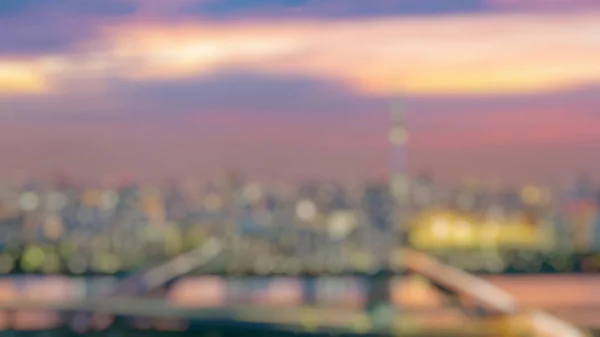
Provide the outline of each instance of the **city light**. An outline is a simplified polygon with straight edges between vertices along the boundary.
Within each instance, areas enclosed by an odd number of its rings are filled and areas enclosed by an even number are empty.
[[[95,4],[72,1],[11,1],[0,10],[0,74],[0,337],[30,330],[36,336],[72,334],[212,336],[299,335],[329,336],[364,335],[421,335],[476,336],[587,337],[600,326],[600,190],[600,2],[593,0],[333,0],[321,1],[275,0],[102,0]]]
[[[302,220],[305,221],[310,221],[314,220],[317,214],[317,210],[316,207],[312,201],[307,200],[303,200],[299,202],[298,203],[296,207],[296,216]]]

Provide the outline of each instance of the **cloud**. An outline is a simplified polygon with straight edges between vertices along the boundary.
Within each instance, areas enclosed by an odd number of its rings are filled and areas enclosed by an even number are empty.
[[[10,32],[10,34],[0,34],[0,59],[8,57],[28,55],[38,55],[46,53],[63,52],[68,52],[70,47],[75,43],[93,36],[93,25],[79,18],[69,16],[55,13],[42,13],[23,16],[0,17],[0,31],[5,32]]]
[[[0,34],[0,56],[28,55],[44,53],[69,52],[75,46],[97,38],[96,34],[99,27],[112,24],[116,21],[135,19],[142,8],[139,1],[133,0],[111,0],[103,1],[81,0],[48,1],[42,0],[2,0],[0,4],[0,32],[10,32],[10,34]],[[147,4],[143,8],[152,8],[153,0],[147,0]]]
[[[60,2],[39,0],[5,0],[0,5],[0,16],[21,15],[35,11],[51,11],[68,13],[74,15],[117,16],[139,14],[158,17],[183,16],[198,16],[209,19],[237,19],[245,17],[303,17],[308,18],[321,17],[332,18],[369,17],[397,15],[430,14],[436,14],[481,11],[486,9],[486,0],[456,0],[451,2],[435,0],[402,0],[398,1],[382,0],[371,0],[367,2],[359,0],[331,0],[326,2],[319,0],[274,0],[269,1],[251,0],[175,0],[171,1],[153,0],[108,0],[104,1],[84,0],[65,0]]]
[[[4,0],[0,5],[0,16],[9,16],[24,15],[34,13],[39,13],[45,11],[69,13],[70,14],[96,15],[100,16],[111,15],[123,15],[132,14],[137,8],[135,2],[127,0],[110,0],[106,1],[80,0],[65,0],[60,2],[40,0]]]
[[[465,172],[492,174],[515,172],[535,178],[542,172],[552,179],[586,167],[600,171],[600,162],[590,155],[597,153],[600,68],[600,11],[539,11],[524,2],[497,5],[478,1],[341,1],[268,2],[270,6],[244,1],[206,2],[189,15],[182,13],[193,1],[129,0],[102,2],[68,0],[64,2],[33,0],[0,2],[0,31],[13,33],[0,35],[0,151],[12,157],[3,172],[25,166],[47,171],[65,168],[94,175],[129,168],[157,175],[181,172],[193,173],[236,165],[267,175],[298,174],[339,176],[340,172],[384,172],[387,166],[387,107],[398,93],[406,99],[411,131],[410,151],[412,168],[431,168],[435,173],[455,177]]]
[[[215,71],[200,78],[173,80],[136,81],[117,79],[112,79],[97,87],[94,80],[83,80],[71,83],[66,90],[49,95],[0,97],[1,106],[0,117],[17,118],[22,115],[25,120],[52,119],[78,119],[78,115],[84,120],[124,120],[130,118],[142,120],[150,118],[179,119],[189,116],[225,114],[256,116],[301,116],[320,119],[337,118],[360,115],[386,117],[392,104],[401,100],[412,116],[424,116],[426,128],[434,132],[448,127],[441,121],[454,116],[488,116],[501,115],[507,111],[519,112],[538,111],[573,111],[597,120],[600,116],[596,113],[600,103],[600,85],[539,94],[440,95],[424,94],[380,95],[366,94],[343,82],[324,77],[273,75],[242,70]],[[419,130],[420,125],[412,125]]]
[[[186,16],[191,14],[211,18],[261,17],[265,18],[274,17],[317,18],[358,18],[399,15],[430,14],[443,14],[485,11],[486,5],[485,0],[465,0],[449,1],[427,0],[402,0],[398,1],[378,0],[363,1],[359,0],[332,0],[325,2],[317,0],[285,0],[269,1],[243,0],[223,0],[219,1],[207,1],[200,3],[191,3],[181,8],[181,15]]]
[[[86,0],[47,1],[41,0],[2,0],[0,4],[0,31],[12,33],[0,35],[0,55],[17,55],[66,50],[90,40],[96,41],[98,29],[115,23],[149,21],[177,24],[182,21],[227,22],[245,21],[251,19],[262,21],[332,19],[345,20],[387,18],[391,17],[408,18],[425,16],[456,15],[470,14],[475,15],[484,15],[508,9],[515,10],[524,9],[534,13],[536,8],[581,9],[598,9],[597,0],[457,0],[451,1],[429,0],[366,0],[280,0],[274,1],[240,0],[108,0],[104,1]]]
[[[111,86],[114,94],[134,100],[155,108],[159,114],[181,111],[192,113],[211,111],[233,111],[251,114],[256,113],[309,114],[307,115],[366,113],[373,111],[386,109],[385,98],[369,97],[356,92],[344,85],[331,80],[306,77],[289,77],[243,72],[228,71],[215,73],[200,79],[180,81],[167,81],[140,83],[132,82],[120,82]]]
[[[0,31],[4,32],[0,36],[0,57],[8,55],[32,55],[45,53],[70,52],[74,46],[97,38],[96,34],[99,27],[112,24],[115,20],[130,19],[137,11],[137,5],[129,0],[117,0],[101,1],[79,0],[50,1],[38,0],[27,0],[19,1],[8,0],[0,2]]]
[[[169,1],[155,0],[109,0],[103,1],[85,0],[46,1],[42,0],[5,0],[0,3],[0,16],[22,15],[34,12],[61,12],[73,15],[114,16],[146,16],[167,18],[192,16],[207,19],[239,19],[251,17],[272,18],[364,18],[369,17],[452,14],[463,13],[485,13],[507,9],[548,9],[593,8],[598,4],[596,0],[456,0],[452,1],[434,0],[331,0],[327,1],[317,0],[176,0]]]
[[[397,2],[386,0],[375,0],[367,2],[354,0],[344,1],[334,0],[326,2],[320,1],[290,0],[266,1],[231,0],[109,0],[103,1],[85,0],[46,1],[41,0],[6,0],[0,2],[0,30],[12,33],[0,35],[0,55],[4,54],[17,55],[64,50],[96,36],[98,27],[123,20],[134,21],[154,20],[162,22],[168,22],[188,19],[210,21],[220,19],[237,20],[250,18],[327,18],[336,17],[341,18],[386,16],[402,14],[412,14],[420,12],[442,13],[456,9],[468,9],[472,7],[480,7],[481,0],[463,0],[450,2],[438,2],[434,0],[405,0]]]
[[[228,71],[214,73],[204,78],[182,81],[163,81],[141,82],[114,80],[100,89],[84,83],[74,83],[68,91],[47,95],[6,96],[0,99],[0,121],[24,121],[50,123],[75,120],[88,122],[105,121],[119,122],[128,120],[141,121],[175,121],[190,120],[195,121],[211,116],[212,122],[223,119],[224,123],[234,118],[253,119],[284,118],[288,120],[307,120],[314,119],[316,123],[336,123],[360,115],[385,116],[392,101],[388,96],[373,97],[361,94],[343,83],[324,78],[274,76],[254,73]],[[383,121],[376,116],[375,125]]]
[[[529,10],[527,11],[536,10],[549,10],[554,11],[561,10],[584,9],[595,9],[600,8],[600,3],[596,0],[488,0],[488,7],[492,10]]]
[[[239,166],[251,175],[271,179],[297,177],[339,177],[344,174],[369,176],[387,170],[387,135],[389,106],[398,97],[365,95],[342,83],[323,78],[273,76],[253,73],[228,71],[211,74],[196,80],[142,82],[115,80],[100,89],[81,83],[64,92],[51,95],[0,98],[0,152],[10,155],[12,160],[0,169],[3,173],[26,167],[39,172],[84,172],[88,177],[128,170],[155,178],[167,175],[212,175],[223,169]],[[516,180],[546,176],[551,180],[587,168],[600,168],[600,162],[592,157],[595,144],[600,144],[599,124],[600,86],[583,89],[534,95],[440,96],[421,95],[404,97],[410,131],[409,151],[411,170],[428,169],[443,180],[458,179],[465,173],[477,175],[503,175]]]
[[[545,92],[600,82],[600,64],[596,61],[600,56],[600,12],[578,13],[561,14],[464,15],[439,18],[383,19],[332,21],[324,20],[273,20],[265,22],[201,23],[192,20],[169,24],[141,21],[103,26],[96,38],[74,46],[76,51],[33,56],[16,60],[0,60],[0,67],[26,68],[49,84],[49,91],[60,90],[73,79],[94,79],[100,82],[107,77],[133,81],[153,81],[191,79],[230,69],[239,69],[271,75],[325,77],[346,83],[366,93],[384,95],[401,92],[412,94],[478,94],[508,92]],[[0,91],[7,86],[0,73]]]

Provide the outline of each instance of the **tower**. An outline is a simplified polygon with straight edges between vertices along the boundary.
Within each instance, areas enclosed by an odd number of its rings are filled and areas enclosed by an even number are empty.
[[[392,104],[390,111],[390,125],[388,139],[390,145],[389,194],[392,199],[388,201],[391,208],[389,223],[378,243],[385,250],[387,268],[371,278],[369,283],[368,308],[371,314],[372,325],[380,327],[389,327],[393,324],[394,310],[390,304],[391,297],[390,290],[391,284],[390,272],[389,268],[397,265],[398,249],[402,244],[402,234],[405,229],[405,221],[407,213],[409,197],[409,182],[406,170],[406,145],[408,138],[404,108],[402,101],[398,100]]]
[[[406,147],[408,139],[408,134],[406,122],[406,114],[402,101],[398,100],[392,104],[390,112],[390,127],[389,132],[390,154],[390,178],[389,182],[390,186],[390,191],[393,202],[393,215],[394,228],[396,232],[405,230],[405,224],[403,220],[406,218],[407,207],[409,202],[409,182],[406,164],[407,160]]]

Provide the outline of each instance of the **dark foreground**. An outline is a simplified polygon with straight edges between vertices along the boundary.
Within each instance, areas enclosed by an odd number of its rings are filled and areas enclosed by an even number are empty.
[[[384,335],[366,334],[314,334],[290,332],[271,330],[252,330],[231,328],[215,327],[207,327],[206,329],[183,332],[165,332],[151,331],[133,330],[125,328],[115,328],[104,331],[91,332],[83,334],[79,334],[67,329],[60,329],[49,331],[38,332],[8,331],[0,332],[0,336],[13,337],[98,337],[104,336],[109,337],[204,337],[270,337],[388,337]],[[402,336],[411,337],[450,337],[477,336],[466,333],[451,333],[435,332],[437,333],[417,334],[402,334]],[[590,337],[600,337],[600,331],[595,331]]]
[[[308,333],[284,331],[280,330],[261,330],[219,327],[215,326],[202,329],[197,329],[184,332],[166,332],[152,331],[134,330],[127,328],[114,327],[108,330],[91,332],[80,334],[68,329],[58,329],[50,331],[36,332],[10,331],[0,332],[0,336],[21,337],[74,337],[78,336],[89,337],[95,336],[120,337],[246,337],[260,337],[264,336],[273,337],[324,337],[328,336],[343,337],[362,337],[366,336],[379,337],[387,337],[392,335],[372,334],[334,334],[316,333],[312,334]],[[402,336],[411,337],[446,337],[471,336],[475,337],[477,335],[438,332],[440,333],[414,334],[402,334]]]
[[[74,337],[78,336],[89,337],[101,336],[114,337],[238,337],[322,337],[391,337],[395,334],[370,333],[324,332],[308,332],[288,329],[284,327],[267,324],[241,325],[222,323],[199,322],[191,324],[186,331],[162,331],[133,329],[128,318],[118,317],[108,329],[100,331],[92,331],[84,333],[78,333],[67,327],[62,327],[44,331],[0,331],[0,337]],[[510,336],[498,331],[476,332],[466,327],[465,331],[440,331],[436,330],[422,331],[403,331],[400,335],[404,337],[459,337]],[[600,330],[591,331],[590,337],[600,337]]]
[[[258,325],[240,326],[221,323],[207,323],[195,324],[185,331],[166,331],[146,330],[132,329],[126,318],[118,318],[108,329],[101,331],[93,331],[85,333],[78,333],[69,328],[65,327],[44,331],[0,331],[0,337],[73,337],[79,336],[90,337],[100,336],[115,337],[246,337],[260,337],[264,336],[273,337],[324,337],[328,336],[343,337],[363,337],[367,336],[378,337],[390,337],[394,335],[390,334],[376,334],[372,333],[366,334],[338,332],[317,332],[311,333],[294,330],[289,330],[285,328],[271,325]],[[465,332],[458,333],[454,332],[430,331],[425,333],[421,332],[403,332],[401,336],[410,337],[471,337],[482,336],[481,334],[477,334]]]

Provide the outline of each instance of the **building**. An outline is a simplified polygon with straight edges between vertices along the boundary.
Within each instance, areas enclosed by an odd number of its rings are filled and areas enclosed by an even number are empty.
[[[596,205],[595,214],[592,226],[591,245],[591,249],[596,252],[600,252],[600,191],[598,191],[596,197]]]

